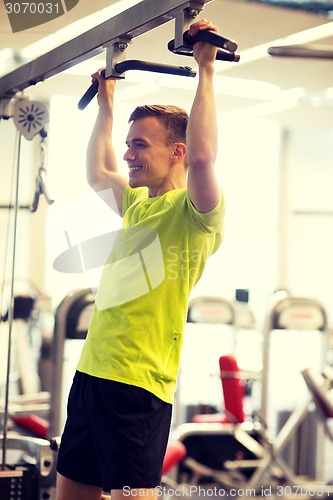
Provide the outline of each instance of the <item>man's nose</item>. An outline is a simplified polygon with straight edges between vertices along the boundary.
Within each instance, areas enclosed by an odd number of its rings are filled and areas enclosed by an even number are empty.
[[[134,154],[129,147],[125,152],[123,156],[123,158],[125,161],[134,160],[135,158]]]

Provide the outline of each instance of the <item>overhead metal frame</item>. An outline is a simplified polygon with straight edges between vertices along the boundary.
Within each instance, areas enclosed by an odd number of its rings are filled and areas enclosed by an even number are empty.
[[[0,78],[0,99],[7,99],[18,92],[58,74],[65,70],[99,54],[106,48],[125,40],[129,42],[134,38],[171,20],[175,19],[175,41],[181,44],[183,29],[211,0],[197,0],[193,1],[175,0],[143,0],[143,1],[88,31],[67,42],[32,61],[25,64]]]

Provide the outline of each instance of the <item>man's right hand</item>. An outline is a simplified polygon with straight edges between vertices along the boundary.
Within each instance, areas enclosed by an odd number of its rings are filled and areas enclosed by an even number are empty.
[[[116,79],[111,77],[107,79],[103,76],[103,72],[106,68],[100,68],[98,71],[91,75],[92,83],[98,82],[98,92],[97,97],[98,103],[100,107],[105,107],[109,109],[113,109],[113,103],[114,95],[116,84]]]

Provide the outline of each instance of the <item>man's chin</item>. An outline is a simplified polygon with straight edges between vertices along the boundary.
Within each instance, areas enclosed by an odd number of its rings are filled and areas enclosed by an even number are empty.
[[[129,178],[129,179],[128,183],[131,188],[144,187],[144,186],[145,185],[138,181],[138,180]]]

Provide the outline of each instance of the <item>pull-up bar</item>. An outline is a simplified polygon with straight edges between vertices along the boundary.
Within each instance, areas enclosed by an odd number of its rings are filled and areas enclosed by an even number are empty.
[[[169,21],[175,18],[175,38],[172,42],[172,51],[177,54],[191,55],[188,51],[188,42],[184,43],[183,35],[185,30],[210,0],[164,0],[160,2],[153,0],[144,0],[139,3],[87,32],[58,47],[30,62],[23,65],[0,79],[0,100],[8,100],[18,92],[47,79],[81,62],[97,55],[106,49],[106,64],[105,77],[121,77],[116,69],[124,58],[124,51],[133,38]],[[195,76],[189,67],[173,67],[169,66],[165,72],[187,76]],[[219,37],[227,44],[226,49],[230,51],[236,50],[237,44],[226,39]],[[233,61],[238,61],[239,56],[233,54],[226,57],[222,54],[221,59]],[[159,71],[156,66],[151,70],[163,72],[162,64]],[[148,70],[146,66],[139,69]],[[221,47],[225,45],[215,44]],[[153,64],[141,62],[145,64]]]
[[[147,71],[167,74],[171,74],[180,76],[195,77],[197,73],[189,67],[174,66],[162,64],[154,63],[150,63],[145,61],[133,60],[126,60],[115,65],[114,70],[121,74],[126,71],[130,70],[134,70]],[[78,104],[78,108],[81,110],[85,109],[88,104],[97,93],[98,89],[98,82],[96,81],[90,85],[90,86],[81,98]],[[105,76],[105,70],[103,70],[101,75]]]
[[[211,44],[222,48],[217,50],[216,59],[228,61],[233,61],[237,62],[240,56],[234,53],[237,48],[236,42],[227,39],[209,30],[205,30],[198,33],[195,37],[190,37],[188,30],[183,34],[182,43],[176,50],[176,39],[172,40],[168,43],[168,49],[176,54],[188,56],[193,56],[193,45],[198,41],[206,41]],[[136,60],[126,60],[113,65],[111,60],[112,71],[111,75],[115,78],[121,78],[124,71],[136,69],[135,70],[147,71],[177,75],[181,76],[192,77],[196,76],[196,72],[187,66],[176,66]],[[98,82],[96,81],[90,85],[90,86],[78,103],[78,108],[82,111],[96,94],[98,90]],[[115,58],[115,48],[113,47],[112,57]],[[101,75],[106,76],[106,70],[103,70]],[[119,50],[119,43],[125,42],[118,42],[118,52]]]
[[[129,42],[135,37],[153,29],[171,20],[176,18],[176,28],[189,20],[189,16],[195,17],[211,0],[197,0],[193,1],[175,0],[165,0],[161,1],[151,0],[144,0],[112,18],[32,61],[25,64],[0,79],[0,97],[9,97],[24,89],[36,84],[102,52],[106,47],[110,47],[118,40],[125,40]],[[179,40],[179,33],[175,37]]]

